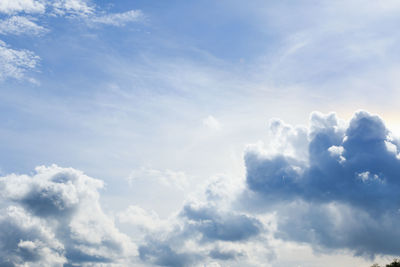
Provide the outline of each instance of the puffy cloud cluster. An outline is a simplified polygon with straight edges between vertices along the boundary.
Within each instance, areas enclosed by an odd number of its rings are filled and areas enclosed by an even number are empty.
[[[2,214],[0,218],[0,266],[17,266],[29,263],[33,266],[61,266],[66,263],[66,259],[63,253],[64,249],[63,244],[56,239],[54,234],[49,227],[47,227],[43,220],[39,217],[32,216],[26,212],[23,208],[15,206],[10,206],[2,210]]]
[[[266,247],[265,234],[268,232],[263,222],[256,217],[235,209],[226,194],[234,195],[235,189],[222,183],[223,181],[214,179],[205,189],[205,200],[193,198],[184,205],[179,212],[166,219],[161,219],[153,212],[147,212],[138,207],[132,206],[118,216],[123,223],[128,223],[133,226],[138,226],[145,234],[143,238],[138,241],[140,259],[147,264],[163,266],[218,266],[228,264],[233,267],[237,263],[247,264],[252,255],[254,246]]]
[[[139,246],[139,256],[144,261],[155,265],[166,266],[197,266],[197,264],[207,264],[230,261],[234,262],[240,258],[245,262],[247,257],[245,250],[249,248],[249,243],[256,242],[260,234],[265,230],[262,222],[254,217],[235,211],[222,209],[211,203],[189,203],[184,206],[178,216],[172,224],[170,221],[169,230],[164,227],[161,231],[152,231],[147,235],[146,242]]]
[[[22,175],[10,175],[0,178],[1,201],[0,234],[0,256],[2,266],[19,266],[25,264],[32,266],[90,266],[94,264],[109,263],[122,264],[136,254],[136,248],[127,236],[121,233],[115,226],[113,220],[106,215],[102,210],[99,203],[99,190],[103,185],[102,181],[91,178],[76,170],[52,166],[50,167],[38,167],[34,176]]]
[[[124,211],[117,214],[119,226],[131,233],[130,237],[119,230],[112,219],[103,212],[99,203],[99,191],[103,186],[103,182],[88,176],[77,170],[70,168],[62,168],[55,165],[48,167],[37,167],[33,175],[22,175],[12,174],[0,178],[0,266],[75,266],[155,266],[201,266],[205,264],[215,266],[222,262],[246,261],[253,245],[262,246],[265,240],[261,238],[266,231],[263,223],[258,219],[241,211],[237,211],[227,203],[225,195],[233,190],[215,181],[208,186],[205,193],[206,197],[204,201],[193,199],[182,207],[179,212],[173,214],[167,219],[162,219],[153,211],[148,211],[138,206],[131,205]]]
[[[293,153],[284,153],[284,149],[277,153],[272,153],[256,147],[250,147],[245,156],[247,172],[246,182],[250,193],[246,195],[254,207],[275,211],[278,223],[277,236],[283,239],[310,243],[317,249],[350,249],[359,255],[396,254],[400,248],[400,231],[396,225],[400,217],[399,209],[400,205],[400,173],[399,144],[391,135],[381,118],[363,111],[358,111],[348,124],[338,119],[334,113],[326,115],[314,112],[311,116],[310,125],[305,136],[303,127],[297,129],[276,121],[271,124],[278,138],[287,141],[282,146],[300,150]]]
[[[249,217],[246,215],[240,214],[236,214],[232,212],[222,212],[213,206],[203,206],[185,205],[182,211],[182,216],[188,220],[187,226],[189,233],[199,233],[201,237],[201,242],[207,242],[217,240],[236,242],[248,240],[250,238],[259,234],[262,228],[262,224],[257,219]]]

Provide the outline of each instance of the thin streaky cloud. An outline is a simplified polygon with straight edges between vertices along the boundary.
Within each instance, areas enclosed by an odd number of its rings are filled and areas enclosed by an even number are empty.
[[[89,19],[90,22],[98,24],[110,25],[115,26],[120,26],[118,27],[125,26],[127,23],[134,22],[142,21],[146,18],[141,10],[131,10],[121,13],[116,13],[108,14],[101,16],[96,16],[92,18]]]
[[[28,50],[18,50],[10,48],[8,45],[0,40],[0,80],[4,80],[8,78],[12,78],[20,80],[25,78],[25,73],[32,70],[36,68],[40,60],[40,57],[36,55],[32,52]]]
[[[5,35],[11,34],[12,35],[39,35],[46,33],[48,30],[44,27],[39,25],[33,20],[26,17],[20,16],[13,16],[11,17],[0,21],[0,34]]]
[[[8,15],[13,14],[21,12],[26,13],[44,13],[45,11],[46,5],[44,1],[28,0],[3,0],[1,1],[0,2],[0,11],[1,13],[10,14]]]

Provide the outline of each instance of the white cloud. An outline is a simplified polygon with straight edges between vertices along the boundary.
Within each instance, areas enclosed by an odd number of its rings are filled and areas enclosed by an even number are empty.
[[[45,221],[26,212],[23,208],[15,206],[10,206],[1,211],[0,222],[0,266],[22,266],[29,263],[29,266],[63,266],[66,260],[63,254],[64,246],[55,236],[52,230]]]
[[[213,202],[202,202],[192,201],[184,205],[179,214],[173,219],[169,220],[170,228],[158,229],[149,232],[147,237],[139,247],[139,255],[142,260],[148,263],[159,266],[208,266],[211,262],[231,266],[249,266],[249,260],[252,261],[247,255],[251,255],[255,247],[268,247],[264,240],[259,244],[257,240],[260,235],[263,235],[264,229],[262,222],[256,218],[240,212],[235,212],[233,207],[228,207],[224,208]],[[130,221],[136,221],[133,216]]]
[[[39,14],[49,16],[78,17],[83,17],[87,18],[86,23],[89,25],[94,23],[99,24],[118,26],[123,26],[127,23],[140,20],[144,18],[143,13],[139,10],[132,10],[121,13],[98,15],[98,11],[96,5],[89,0],[56,0],[52,1],[46,0],[2,0],[0,3],[0,13],[4,13],[10,16],[0,20],[0,34],[5,35],[32,35],[36,36],[45,33],[50,30],[36,23],[38,19],[34,14]],[[23,79],[26,71],[34,69],[37,65],[39,58],[32,51],[26,50],[20,50],[9,48],[5,43],[0,40],[0,81],[8,78]],[[30,82],[37,83],[33,78],[26,78]]]
[[[44,1],[28,0],[1,0],[0,3],[0,13],[10,14],[14,14],[19,12],[30,13],[44,13],[45,11],[45,5]]]
[[[22,16],[13,16],[4,20],[0,20],[0,34],[4,34],[5,35],[9,34],[20,35],[24,34],[31,35],[39,35],[46,32],[48,30],[42,26],[38,25],[32,20]]]
[[[30,35],[37,36],[50,30],[36,23],[38,20],[37,13],[42,16],[66,17],[73,18],[75,17],[86,18],[85,22],[89,25],[92,24],[98,24],[118,26],[123,26],[130,22],[138,21],[144,18],[143,13],[139,10],[132,10],[121,13],[99,15],[100,12],[95,4],[88,0],[2,0],[0,3],[0,12],[9,16],[0,21],[0,34],[5,35]],[[23,79],[26,71],[34,69],[37,65],[39,57],[29,50],[20,50],[9,48],[0,39],[0,81],[8,78]],[[38,82],[30,77],[26,80],[36,83]]]
[[[23,79],[26,71],[34,69],[37,65],[40,59],[39,57],[32,52],[27,50],[16,50],[8,47],[5,43],[0,40],[0,80],[3,80],[7,78]]]
[[[84,266],[96,263],[123,263],[136,254],[136,247],[127,236],[121,233],[115,226],[113,220],[103,212],[99,202],[99,189],[103,187],[102,181],[86,176],[82,172],[69,168],[61,168],[54,165],[50,167],[39,166],[33,176],[23,175],[11,175],[0,177],[1,205],[7,207],[0,218],[0,246],[4,254],[0,254],[2,260],[15,265],[32,261],[32,266],[63,266],[55,262],[68,263],[74,265]],[[51,259],[53,259],[51,264],[46,264]],[[11,253],[10,257],[4,255]]]
[[[145,229],[153,231],[160,229],[165,223],[165,221],[161,220],[156,212],[152,211],[148,211],[138,206],[130,205],[125,211],[118,213],[118,218],[121,223],[126,223],[135,226],[139,227],[141,229]]]
[[[283,256],[274,262],[273,257],[275,248],[280,253],[300,245],[296,242],[308,242],[317,250],[325,248],[322,237],[333,240],[334,246],[327,249],[354,249],[345,245],[354,235],[358,238],[365,236],[365,231],[371,231],[369,236],[382,245],[380,235],[387,238],[390,229],[395,229],[395,222],[387,214],[381,219],[373,218],[369,211],[362,208],[362,202],[353,206],[345,193],[343,201],[319,201],[318,196],[313,200],[311,193],[319,194],[320,190],[311,190],[317,185],[309,183],[310,195],[299,201],[290,201],[289,193],[302,194],[291,188],[291,174],[302,180],[304,173],[294,172],[281,161],[289,155],[280,155],[274,164],[268,164],[269,159],[260,154],[258,158],[249,159],[250,150],[245,158],[248,170],[247,185],[250,192],[234,183],[230,186],[230,177],[213,178],[205,188],[203,201],[192,199],[184,204],[178,213],[165,220],[161,219],[156,212],[134,205],[116,214],[121,227],[134,228],[138,233],[129,238],[118,230],[112,219],[103,212],[99,203],[99,196],[103,183],[71,168],[62,168],[55,166],[37,168],[36,173],[31,175],[9,175],[0,178],[0,203],[3,207],[0,219],[0,255],[10,255],[6,260],[14,264],[28,263],[32,266],[60,266],[65,262],[82,266],[96,265],[100,261],[130,266],[140,260],[145,264],[164,266],[206,266],[212,263],[224,266],[289,266],[304,255],[300,252],[289,259]],[[378,137],[387,142],[386,133],[379,118],[360,111],[344,130],[337,131],[338,121],[334,116],[327,116],[317,113],[312,116],[311,125],[307,130],[309,138],[309,159],[304,169],[318,167],[319,175],[323,175],[323,168],[328,168],[329,174],[337,168],[344,168],[336,162],[337,156],[343,154],[349,160],[359,156],[358,149],[368,148],[368,144],[375,146]],[[144,190],[137,181],[154,180],[154,184],[163,184],[164,188],[176,187],[175,183],[160,182],[166,177],[183,176],[184,173],[143,168],[134,172],[132,194]],[[350,165],[351,176],[358,186],[368,186],[372,193],[376,189],[374,171],[359,172]],[[271,125],[271,130],[284,136],[281,140],[295,144],[298,140],[295,129],[275,119]],[[242,194],[261,195],[257,203],[260,207],[255,207],[247,202],[238,203]],[[283,185],[288,191],[281,190],[278,178],[270,183],[268,174],[283,176]],[[382,149],[388,158],[396,156],[381,142],[375,149]],[[361,239],[364,247],[355,248],[361,255],[368,246],[368,240]],[[329,187],[331,194],[323,194],[324,200],[335,194],[335,187]],[[341,178],[335,177],[334,184],[341,183]],[[363,201],[365,195],[370,196],[368,191],[360,195]],[[4,242],[14,237],[14,242]],[[398,230],[390,232],[397,236]],[[152,198],[146,191],[145,197]],[[273,189],[272,193],[268,191],[269,186]],[[265,214],[263,208],[270,209]],[[368,203],[369,208],[376,204]],[[156,201],[157,206],[164,204]],[[343,140],[343,134],[349,137]],[[79,259],[86,258],[86,263]],[[273,205],[283,199],[277,206]],[[382,177],[390,177],[384,173]],[[133,238],[138,246],[133,244]]]
[[[95,7],[90,5],[88,1],[80,0],[56,0],[52,2],[50,2],[53,9],[53,12],[57,15],[66,15],[70,14],[73,15],[86,16],[91,14],[95,11]]]
[[[398,218],[399,199],[398,190],[400,183],[398,177],[400,162],[396,153],[399,143],[390,138],[390,132],[381,118],[364,111],[358,111],[344,127],[334,113],[327,114],[313,113],[310,119],[310,125],[307,131],[308,141],[306,146],[294,146],[309,151],[305,159],[284,154],[284,151],[272,155],[249,150],[245,156],[247,172],[246,182],[249,190],[253,193],[245,207],[253,206],[259,209],[274,210],[277,217],[277,237],[286,240],[309,243],[316,251],[324,250],[328,251],[346,249],[358,256],[374,256],[378,254],[395,255],[400,245],[392,240],[397,240],[400,234],[396,225]]]
[[[125,12],[121,13],[107,14],[102,16],[98,16],[91,19],[90,21],[96,23],[109,25],[118,26],[123,26],[130,22],[135,22],[140,21],[144,19],[144,15],[141,10],[132,10]]]
[[[307,129],[301,126],[293,127],[285,123],[281,120],[277,119],[272,119],[269,123],[269,130],[271,137],[269,150],[273,153],[281,153],[292,156],[298,158],[306,158],[308,152],[306,148],[308,142],[307,139]]]
[[[210,115],[209,116],[203,119],[203,125],[211,129],[215,130],[219,130],[221,129],[221,125],[219,121],[214,117]]]

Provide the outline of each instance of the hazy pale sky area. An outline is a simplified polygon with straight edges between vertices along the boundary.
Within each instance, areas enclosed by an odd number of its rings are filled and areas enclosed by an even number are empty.
[[[169,0],[0,0],[0,192],[0,266],[88,266],[179,266],[368,267],[374,263],[385,264],[400,254],[400,110],[400,2],[392,0],[282,1],[201,0],[197,1]]]

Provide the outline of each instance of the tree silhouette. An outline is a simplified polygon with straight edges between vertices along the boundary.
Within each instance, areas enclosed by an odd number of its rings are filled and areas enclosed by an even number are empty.
[[[391,263],[386,265],[386,267],[400,267],[400,260],[396,259],[393,259],[395,260]]]
[[[392,263],[384,265],[386,266],[384,267],[400,267],[400,260],[398,259],[394,259]],[[380,265],[375,263],[376,264],[374,264],[370,267],[380,267]]]

